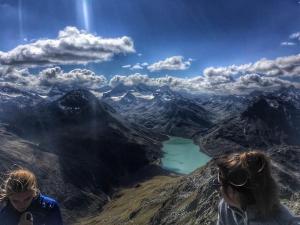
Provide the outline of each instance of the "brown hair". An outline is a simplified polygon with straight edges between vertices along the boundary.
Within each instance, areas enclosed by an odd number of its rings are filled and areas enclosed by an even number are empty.
[[[270,216],[275,212],[279,205],[278,188],[276,183],[271,174],[270,167],[270,161],[267,156],[263,153],[259,151],[251,151],[247,152],[244,152],[222,157],[217,159],[217,163],[219,170],[222,175],[222,183],[223,189],[226,195],[228,186],[230,186],[239,193],[239,197],[242,208],[246,208],[250,205],[254,205],[257,211],[258,215],[263,218]],[[247,176],[244,183],[240,186],[231,181],[232,178],[231,173],[237,180],[239,176]]]
[[[22,169],[17,169],[9,172],[6,176],[6,178],[3,183],[0,190],[0,201],[7,200],[7,198],[13,194],[28,191],[32,191],[34,192],[34,196],[37,196],[39,193],[39,189],[38,189],[36,176],[30,171],[26,169],[20,168]]]

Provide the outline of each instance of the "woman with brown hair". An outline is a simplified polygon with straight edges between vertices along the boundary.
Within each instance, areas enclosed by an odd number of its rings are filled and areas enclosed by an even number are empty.
[[[56,201],[52,199],[41,194],[38,188],[36,176],[33,173],[26,169],[18,169],[10,172],[2,185],[0,192],[0,224],[3,225],[61,225],[63,224],[61,215],[59,207]]]
[[[264,153],[257,151],[250,151],[241,153],[233,154],[217,159],[217,165],[219,169],[218,174],[218,183],[220,187],[221,194],[223,198],[219,205],[217,225],[292,225],[296,224],[300,225],[300,219],[292,215],[287,208],[280,204],[277,185],[271,174],[270,167],[270,163],[268,158]]]

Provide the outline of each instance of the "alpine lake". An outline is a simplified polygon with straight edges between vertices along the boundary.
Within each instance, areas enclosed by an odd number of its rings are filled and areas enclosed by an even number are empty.
[[[164,169],[177,173],[182,174],[188,174],[192,172],[198,168],[206,164],[211,158],[205,154],[199,151],[199,146],[195,145],[192,139],[188,139],[177,137],[170,137],[169,140],[163,142],[163,146],[162,150],[164,154],[161,160],[161,164]]]

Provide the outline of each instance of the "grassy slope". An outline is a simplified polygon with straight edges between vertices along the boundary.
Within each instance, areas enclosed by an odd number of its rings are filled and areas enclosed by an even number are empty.
[[[167,190],[180,180],[180,177],[176,176],[162,175],[158,175],[153,177],[149,180],[144,181],[137,184],[126,187],[122,189],[117,193],[115,195],[112,201],[109,202],[104,208],[101,214],[93,217],[84,218],[78,221],[77,225],[98,225],[102,224],[111,225],[117,225],[121,224],[124,225],[128,224],[141,225],[148,224],[153,215],[157,212],[168,195],[164,192]]]

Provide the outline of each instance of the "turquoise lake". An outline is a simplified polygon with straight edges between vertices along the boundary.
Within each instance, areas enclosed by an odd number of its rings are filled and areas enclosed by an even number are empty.
[[[188,174],[192,172],[196,169],[206,164],[211,158],[205,154],[199,151],[199,147],[193,143],[192,139],[187,139],[176,137],[170,137],[169,140],[163,142],[163,146],[162,151],[163,149],[164,155],[161,161],[162,167],[166,169],[177,173],[184,174]]]

